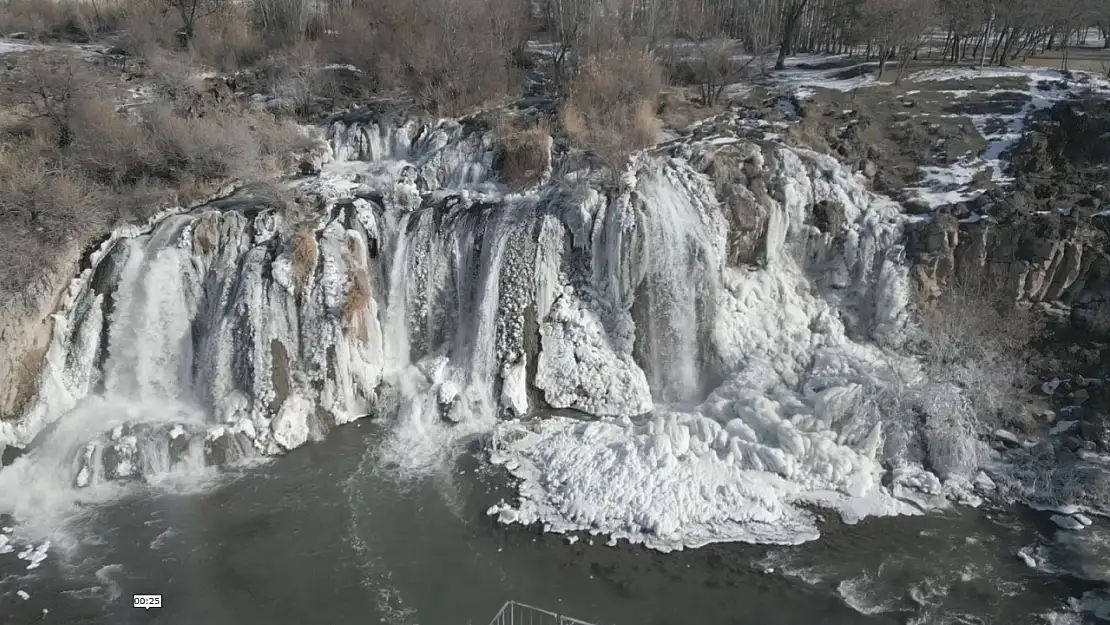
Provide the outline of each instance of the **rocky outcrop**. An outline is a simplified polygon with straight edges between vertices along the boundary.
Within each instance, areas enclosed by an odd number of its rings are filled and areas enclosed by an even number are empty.
[[[993,285],[1015,301],[1045,302],[1060,301],[1087,306],[1083,318],[1097,324],[1098,315],[1088,317],[1101,300],[1097,294],[1102,292],[1110,275],[1110,263],[1105,251],[1105,240],[1080,224],[1077,218],[1053,214],[1013,215],[1004,220],[988,217],[959,220],[952,212],[942,212],[930,221],[920,223],[909,232],[909,249],[917,261],[915,272],[921,285],[931,294],[954,282],[965,284],[981,281]]]
[[[77,270],[79,250],[74,246],[63,251],[48,265],[48,269],[25,289],[15,294],[4,293],[0,300],[0,419],[11,419],[18,416],[32,397],[46,351],[51,339],[53,327],[51,315],[58,307],[62,294]]]
[[[1012,190],[987,192],[969,203],[949,206],[909,230],[908,250],[916,261],[915,276],[926,295],[934,295],[951,284],[987,285],[1014,302],[1057,303],[1070,310],[1071,328],[1098,337],[1110,337],[1110,238],[1104,225],[1110,177],[1103,164],[1110,147],[1106,132],[1110,129],[1110,107],[1102,103],[1068,102],[1047,111],[1032,121],[1030,132],[1011,151],[1011,173],[1015,179]]]

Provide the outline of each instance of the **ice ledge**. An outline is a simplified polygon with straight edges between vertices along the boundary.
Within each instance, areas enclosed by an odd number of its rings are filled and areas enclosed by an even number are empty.
[[[894,497],[887,489],[871,484],[870,475],[849,483],[844,489],[812,487],[768,471],[750,470],[730,453],[723,457],[681,426],[667,425],[655,434],[625,418],[584,422],[558,416],[529,424],[519,421],[505,422],[498,427],[491,459],[520,481],[518,504],[499,503],[487,511],[502,523],[541,524],[550,532],[584,531],[611,536],[611,544],[620,538],[665,552],[717,542],[743,542],[767,544],[799,544],[819,538],[818,519],[810,507],[835,509],[848,524],[867,517],[920,514],[922,508]]]

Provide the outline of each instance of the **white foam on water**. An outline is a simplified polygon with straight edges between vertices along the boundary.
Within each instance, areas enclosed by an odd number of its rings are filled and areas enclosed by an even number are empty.
[[[880,598],[883,592],[877,585],[877,577],[882,575],[880,570],[878,575],[874,576],[868,573],[849,579],[841,581],[837,586],[837,592],[846,605],[862,614],[871,615],[886,613],[898,610],[898,602],[893,600]]]
[[[122,594],[122,586],[115,578],[124,575],[124,567],[120,564],[111,564],[100,567],[95,573],[96,579],[101,582],[103,588],[105,589],[107,601],[116,601]]]

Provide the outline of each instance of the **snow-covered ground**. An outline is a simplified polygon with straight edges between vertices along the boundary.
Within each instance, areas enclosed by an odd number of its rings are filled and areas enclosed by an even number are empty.
[[[915,72],[907,78],[907,83],[943,83],[995,78],[1020,79],[1025,82],[1025,90],[1018,90],[1028,96],[1028,102],[1017,112],[966,115],[989,145],[980,153],[945,167],[926,166],[921,168],[925,178],[919,186],[909,189],[920,202],[933,207],[971,200],[983,191],[972,182],[979,178],[985,178],[996,184],[1004,185],[1013,181],[1006,173],[1003,155],[1021,138],[1028,117],[1037,111],[1049,108],[1062,101],[1073,99],[1080,93],[1089,90],[1099,93],[1110,93],[1110,83],[1099,77],[1083,74],[1083,82],[1069,80],[1059,71],[1030,67],[1004,68],[990,67],[981,70],[970,68],[940,68]],[[953,90],[944,92],[954,100],[973,94],[989,97],[1003,93],[1012,94],[1015,90],[1011,88],[997,89],[979,91]]]
[[[6,40],[0,39],[0,54],[7,54],[27,51],[36,49],[42,47],[37,45],[13,40]]]
[[[1024,93],[1029,99],[1020,110],[1010,113],[993,113],[962,115],[950,114],[940,116],[968,118],[988,144],[983,151],[946,166],[922,166],[923,179],[919,185],[908,189],[910,196],[925,205],[934,207],[971,200],[983,192],[980,178],[1002,186],[1013,181],[1006,173],[1002,155],[1021,138],[1028,115],[1087,92],[1110,95],[1110,80],[1094,74],[1073,72],[1070,82],[1061,71],[1036,67],[940,67],[909,73],[902,81],[907,86],[924,83],[956,83],[987,79],[1018,79],[1025,83],[1024,88],[996,88],[981,90],[946,88],[940,93],[954,102],[973,96],[988,97]],[[890,83],[897,68],[891,68],[886,81],[877,81],[875,77],[876,62],[865,62],[849,65],[844,55],[798,55],[789,59],[785,70],[770,71],[765,81],[792,92],[799,99],[813,98],[815,89],[850,91]],[[739,83],[724,90],[730,96],[743,96],[750,88],[747,84]],[[830,65],[838,66],[826,69],[813,69]],[[910,89],[906,96],[920,92]]]
[[[838,91],[848,91],[881,84],[889,84],[890,79],[883,81],[876,80],[877,62],[862,62],[851,65],[838,64],[848,57],[835,55],[799,55],[791,58],[784,69],[770,72],[769,78],[773,83],[793,89],[797,97],[804,99],[812,96],[812,88],[820,88]],[[804,66],[819,66],[834,63],[837,67],[826,69],[812,69]]]

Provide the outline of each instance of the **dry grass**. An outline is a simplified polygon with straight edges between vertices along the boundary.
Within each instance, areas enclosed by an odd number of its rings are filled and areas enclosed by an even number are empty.
[[[316,265],[318,257],[318,246],[314,231],[311,226],[302,226],[295,231],[291,239],[293,275],[296,292],[299,295]]]
[[[551,163],[550,145],[552,140],[550,130],[544,122],[521,125],[502,120],[496,130],[498,144],[495,156],[495,166],[500,173],[501,179],[512,188],[517,190],[526,188],[539,182]]]
[[[568,96],[560,112],[561,127],[572,145],[590,150],[606,165],[618,170],[633,151],[652,145],[657,137],[657,120],[655,114],[658,95],[662,87],[662,72],[652,55],[632,49],[624,49],[584,60],[577,77],[571,82]]]
[[[368,331],[364,314],[372,296],[370,279],[366,269],[360,263],[350,262],[348,276],[351,286],[341,312],[341,318],[345,328],[351,331],[361,340],[368,340]]]
[[[658,111],[659,118],[665,127],[682,130],[694,123],[711,117],[721,112],[724,108],[718,104],[707,106],[689,95],[686,89],[678,89],[661,93]]]

